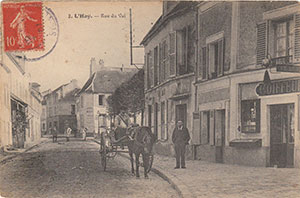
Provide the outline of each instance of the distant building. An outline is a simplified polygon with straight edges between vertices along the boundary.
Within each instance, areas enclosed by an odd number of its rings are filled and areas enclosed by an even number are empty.
[[[88,133],[96,133],[100,132],[100,129],[110,126],[111,119],[108,114],[108,108],[107,99],[114,91],[118,87],[124,82],[132,77],[138,70],[134,68],[112,67],[105,67],[103,61],[100,61],[100,67],[96,62],[94,58],[92,58],[90,67],[91,71],[90,73],[90,77],[78,93],[77,96],[77,115],[78,129],[82,129],[84,127],[88,128]]]
[[[46,104],[47,130],[49,132],[50,132],[49,128],[53,128],[55,126],[60,134],[63,134],[68,126],[72,128],[75,133],[77,129],[76,110],[75,95],[79,90],[79,88],[77,84],[77,80],[74,79],[74,80],[69,81],[71,82],[63,85],[62,85],[53,91],[44,96],[44,103]]]

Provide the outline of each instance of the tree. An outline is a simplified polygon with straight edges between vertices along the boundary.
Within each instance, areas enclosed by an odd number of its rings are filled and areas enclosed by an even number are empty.
[[[113,116],[120,114],[122,112],[124,112],[132,116],[134,116],[138,113],[142,112],[142,118],[143,120],[144,106],[144,70],[142,69],[135,74],[134,74],[132,78],[127,81],[123,83],[116,89],[112,95],[108,97],[109,111],[110,115]]]

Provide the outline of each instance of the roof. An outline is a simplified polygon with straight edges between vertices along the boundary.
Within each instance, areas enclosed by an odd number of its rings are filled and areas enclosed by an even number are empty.
[[[89,78],[82,88],[77,94],[78,95],[79,95],[84,92],[103,93],[112,93],[124,82],[130,79],[138,70],[136,69],[127,69],[122,71],[120,70],[113,70],[109,69],[107,70],[102,70],[95,73]]]
[[[75,101],[75,97],[76,93],[81,89],[78,88],[76,88],[66,94],[63,98],[60,99],[60,101]]]
[[[143,39],[140,44],[143,45],[156,33],[158,32],[161,27],[164,27],[164,24],[169,20],[174,17],[184,14],[186,14],[188,10],[193,9],[194,6],[198,4],[198,2],[184,1],[179,3],[176,6],[166,14],[165,15],[161,15]]]

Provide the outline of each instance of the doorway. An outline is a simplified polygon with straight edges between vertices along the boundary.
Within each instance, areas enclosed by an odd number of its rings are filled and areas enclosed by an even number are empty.
[[[295,132],[294,125],[294,104],[280,104],[278,105],[271,105],[270,108],[270,166],[285,167],[294,167],[294,130]]]
[[[224,109],[222,110],[216,110],[215,113],[215,136],[216,154],[216,162],[219,163],[223,163],[224,145],[225,147],[225,111]]]
[[[176,105],[176,124],[179,120],[182,121],[183,121],[184,128],[185,127],[187,127],[187,105],[185,104],[179,104],[181,105]]]

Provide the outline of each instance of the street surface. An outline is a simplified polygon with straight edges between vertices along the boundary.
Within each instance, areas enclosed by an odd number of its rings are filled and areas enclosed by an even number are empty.
[[[36,197],[62,198],[75,197],[106,197],[131,197],[178,197],[177,193],[169,184],[154,173],[149,173],[149,179],[143,179],[143,168],[139,171],[142,178],[138,179],[130,173],[130,164],[129,160],[117,155],[114,160],[108,160],[106,173],[100,165],[99,145],[91,141],[72,140],[68,142],[60,138],[58,143],[49,142],[42,144],[28,152],[23,154],[0,165],[0,195],[3,197],[29,198]]]

